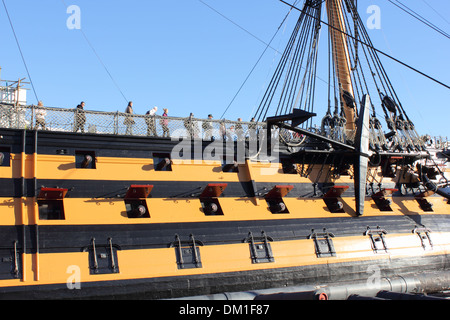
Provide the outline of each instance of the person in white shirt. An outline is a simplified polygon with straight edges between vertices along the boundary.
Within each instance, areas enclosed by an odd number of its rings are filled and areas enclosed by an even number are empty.
[[[156,125],[155,116],[158,109],[156,106],[150,110],[146,113],[146,119],[145,119],[147,126],[147,136],[157,136]]]
[[[45,117],[47,114],[46,110],[43,109],[43,105],[42,101],[39,101],[36,109],[35,114],[36,121],[35,130],[39,130],[39,125],[43,130],[47,130],[46,129]]]

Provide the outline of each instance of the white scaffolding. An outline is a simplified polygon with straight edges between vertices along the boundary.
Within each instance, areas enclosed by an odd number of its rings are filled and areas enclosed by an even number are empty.
[[[5,104],[10,104],[16,106],[27,106],[27,89],[23,86],[30,83],[28,82],[24,82],[25,78],[20,79],[16,80],[2,80],[0,77],[0,103]],[[1,73],[1,66],[0,71]]]

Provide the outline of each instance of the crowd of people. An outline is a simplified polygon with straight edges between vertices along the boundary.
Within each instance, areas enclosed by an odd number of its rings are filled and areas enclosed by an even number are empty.
[[[198,121],[194,119],[194,114],[190,113],[189,117],[183,119],[183,124],[188,136],[192,138],[202,138],[208,141],[212,141],[219,137],[224,140],[244,139],[246,133],[242,125],[242,118],[238,118],[231,126],[227,127],[225,121],[220,121],[219,128],[214,131],[213,120],[213,115],[209,114],[207,119],[203,120],[200,127]],[[158,136],[157,124],[159,123],[162,133],[162,137],[170,137],[169,120],[169,111],[166,107],[162,109],[163,112],[161,116],[157,115],[158,107],[154,107],[145,113],[144,117],[147,128],[147,136]],[[73,132],[78,132],[85,133],[86,118],[85,103],[83,100],[75,109],[75,114]],[[125,116],[123,122],[126,128],[125,135],[133,135],[133,128],[136,123],[133,107],[133,102],[130,101],[125,110]],[[35,110],[35,123],[34,130],[38,129],[47,130],[45,119],[47,113],[41,100]],[[256,131],[257,122],[252,118],[248,127],[248,131]]]

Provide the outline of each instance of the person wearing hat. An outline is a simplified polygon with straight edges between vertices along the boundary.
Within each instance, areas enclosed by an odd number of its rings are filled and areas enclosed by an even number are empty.
[[[42,101],[39,101],[35,113],[36,122],[35,129],[36,131],[39,127],[40,126],[43,130],[47,130],[46,129],[45,117],[47,113],[44,108],[43,103]]]
[[[207,141],[212,141],[213,139],[212,135],[213,127],[211,121],[213,118],[212,114],[208,114],[208,119],[203,122],[202,127],[205,133],[205,138],[203,138]]]
[[[84,111],[85,102],[83,101],[76,107],[75,116],[75,121],[74,132],[77,132],[80,128],[81,133],[84,133],[84,129],[86,120],[86,115]]]
[[[184,119],[183,122],[184,126],[186,129],[187,137],[192,138],[194,138],[194,114],[192,113],[191,112],[189,117]]]
[[[162,115],[163,118],[160,121],[161,127],[162,125],[163,133],[163,137],[170,137],[170,133],[168,125],[169,120],[167,119],[168,115],[168,110],[167,108],[163,108],[164,113]]]
[[[156,106],[150,110],[146,113],[146,116],[145,121],[147,125],[147,136],[157,136],[156,125],[155,116],[158,109]]]
[[[235,131],[237,136],[237,140],[240,141],[244,140],[244,134],[242,125],[241,120],[242,122],[242,118],[238,118],[235,127]]]

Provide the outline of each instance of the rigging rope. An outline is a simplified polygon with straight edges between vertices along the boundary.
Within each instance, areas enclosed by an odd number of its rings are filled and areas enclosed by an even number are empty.
[[[85,33],[82,29],[79,29],[79,30],[83,36],[88,45],[91,49],[101,64],[112,81],[116,88],[122,96],[124,100],[128,103],[129,100],[126,98],[123,92],[119,86],[103,61],[100,57],[99,55],[92,44],[87,37]],[[61,0],[64,6],[67,8],[67,6],[64,0]]]
[[[352,133],[345,129],[345,120],[347,116],[344,105],[354,109],[355,116],[358,117],[357,103],[374,88],[368,86],[374,84],[380,99],[388,127],[396,134],[392,139],[394,147],[400,150],[421,150],[422,146],[413,124],[408,117],[384,68],[377,50],[373,45],[366,29],[357,11],[357,0],[338,0],[331,3],[335,7],[328,10],[328,23],[329,30],[336,30],[340,32],[328,32],[328,44],[329,48],[328,63],[328,105],[327,112],[321,123],[320,133],[339,141],[353,140]],[[321,25],[321,7],[318,2],[306,1],[294,30],[280,62],[257,112],[258,120],[264,120],[268,112],[275,94],[281,95],[275,115],[286,114],[294,108],[298,108],[312,113],[315,99],[315,75],[317,67],[318,44]],[[370,142],[371,148],[389,150],[378,120],[375,105],[371,103],[371,110],[370,129],[373,133]],[[348,66],[340,73],[340,65],[346,61],[336,53],[332,59],[331,49],[341,46],[340,39],[341,33],[349,36],[344,37]],[[334,87],[335,111],[331,115],[331,90],[332,80]],[[335,83],[348,80],[352,90],[346,91],[341,83]],[[342,16],[333,17],[340,8],[346,7],[348,14],[343,12]],[[337,19],[342,26],[338,28],[330,25],[335,23]],[[300,72],[302,65],[306,64],[304,73]],[[360,59],[359,50],[361,53],[366,59]],[[339,115],[338,100],[339,98],[341,110]],[[359,43],[364,44],[361,49],[357,48]],[[373,83],[368,83],[369,77],[373,78]],[[355,62],[350,71],[351,61]],[[292,100],[297,92],[297,100]],[[284,75],[284,82],[280,81]],[[370,71],[370,76],[366,73]]]
[[[263,43],[266,47],[251,70],[233,98],[225,110],[221,117],[222,119],[226,113],[231,106],[238,95],[248,80],[258,64],[267,50],[269,48],[280,54],[283,54],[270,45],[271,44],[287,18],[290,14],[294,8],[291,8],[285,17],[272,38],[268,43],[263,40],[252,33],[229,18],[202,0],[197,0],[201,3],[219,15],[239,28],[257,40]],[[327,81],[323,79],[316,75],[314,76],[318,79],[327,85]],[[300,0],[296,0],[293,5],[295,5]]]
[[[290,14],[292,10],[292,8],[291,8],[279,26],[269,42],[270,43],[267,43],[265,48],[261,54],[253,67],[240,87],[227,107],[223,113],[220,118],[223,119],[228,110],[231,106],[248,80],[255,69],[264,55],[267,50],[268,49],[269,49],[272,42]],[[248,33],[250,33],[229,19],[218,12],[213,8],[208,5],[201,0],[199,0],[200,2],[204,4],[223,17]]]
[[[93,46],[82,29],[80,29],[81,32],[84,38],[91,49],[96,56],[100,63],[103,67],[109,76],[115,86],[119,92],[122,96],[124,100],[124,101],[128,103],[129,100],[126,98],[123,92],[117,83],[108,69],[102,60]]]
[[[429,27],[437,32],[450,39],[450,35],[441,29],[436,26],[413,10],[408,7],[399,1],[395,0],[398,4],[395,3],[391,0],[386,0],[388,1],[392,4],[400,9],[413,17]]]
[[[19,51],[25,68],[32,87],[32,89],[36,99],[36,103],[37,102],[41,101],[39,99],[33,82],[31,76],[26,62],[19,42],[17,36],[11,19],[4,0],[2,0],[11,28]]]
[[[315,95],[313,94],[315,89],[318,51],[318,43],[320,32],[320,25],[309,15],[302,13],[298,19],[287,45],[285,49],[275,72],[256,112],[255,117],[258,121],[264,121],[276,95],[278,100],[275,115],[286,114],[298,107],[309,112],[313,112],[314,101]],[[318,3],[304,3],[305,10],[320,18],[321,12],[321,5]]]
[[[434,78],[415,68],[390,55],[384,52],[361,40],[357,39],[353,36],[337,28],[332,26],[328,23],[320,19],[318,19],[319,22],[331,28],[340,32],[348,37],[352,38],[353,40],[358,41],[361,45],[366,46],[381,54],[390,59],[412,70],[431,80],[448,89],[450,89],[450,86]],[[303,12],[303,10],[290,4],[283,0],[278,0],[289,6],[301,12]]]
[[[429,7],[438,15],[448,24],[450,25],[450,22],[442,15],[436,10],[427,2],[424,0],[421,1],[423,2]]]

